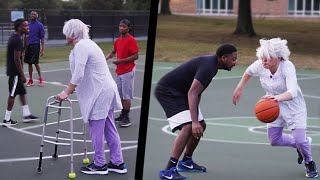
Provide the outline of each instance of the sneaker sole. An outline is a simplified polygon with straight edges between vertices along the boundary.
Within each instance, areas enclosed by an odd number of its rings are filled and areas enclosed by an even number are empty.
[[[41,119],[39,118],[35,119],[22,119],[22,121],[26,123],[27,122],[35,121],[39,121]]]
[[[83,173],[86,174],[95,175],[93,174],[102,175],[107,175],[108,173],[108,171],[85,171],[79,170]]]
[[[2,126],[5,127],[9,126],[13,126],[17,125],[17,123],[15,124],[6,124],[2,123]]]
[[[122,127],[127,127],[131,125],[131,123],[127,124],[123,124],[125,125],[121,124],[119,125]]]
[[[169,180],[169,178],[163,177],[164,176],[160,177],[160,180]],[[184,180],[189,180],[186,176]]]
[[[317,175],[313,177],[309,176],[306,174],[306,177],[309,178],[317,178],[318,177],[318,173]]]
[[[179,172],[205,172],[207,171],[199,170],[192,169],[180,168],[178,167],[177,170]]]
[[[123,174],[127,173],[127,169],[121,170],[117,169],[113,169],[109,168],[108,169],[109,172],[113,172],[121,174]]]

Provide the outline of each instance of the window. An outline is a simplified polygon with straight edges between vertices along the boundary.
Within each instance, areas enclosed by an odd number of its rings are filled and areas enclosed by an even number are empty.
[[[233,14],[233,0],[197,0],[197,4],[196,2],[197,7],[197,11],[199,14],[210,15],[210,14],[215,15],[224,15]]]
[[[320,0],[289,0],[288,3],[288,15],[301,16],[320,16]]]

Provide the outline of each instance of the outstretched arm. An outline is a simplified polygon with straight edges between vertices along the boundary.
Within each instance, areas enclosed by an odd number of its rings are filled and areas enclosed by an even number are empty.
[[[249,76],[249,74],[245,72],[242,77],[242,78],[238,84],[233,94],[233,103],[235,106],[238,102],[240,98],[240,97],[242,94],[243,89],[247,82],[250,80],[251,76],[250,74]]]

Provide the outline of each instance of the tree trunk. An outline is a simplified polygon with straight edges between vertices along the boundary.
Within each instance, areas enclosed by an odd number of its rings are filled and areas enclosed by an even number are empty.
[[[170,15],[171,14],[170,7],[170,0],[162,0],[160,1],[161,5],[160,14],[165,15]]]
[[[236,31],[235,29],[234,34],[247,34],[250,36],[255,36],[256,34],[253,28],[251,12],[251,0],[239,0],[238,11],[238,17]]]

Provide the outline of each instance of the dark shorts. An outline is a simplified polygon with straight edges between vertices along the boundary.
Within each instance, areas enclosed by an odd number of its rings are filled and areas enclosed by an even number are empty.
[[[183,96],[177,92],[168,88],[158,84],[155,90],[155,96],[164,110],[167,118],[169,118],[183,111],[188,110],[189,110],[188,99],[187,95]]]
[[[40,47],[40,43],[38,44],[29,44],[26,49],[25,53],[24,62],[30,64],[39,64]]]
[[[19,76],[9,76],[8,85],[9,83],[9,96],[14,97],[17,95],[24,95],[26,94],[26,90],[24,85],[21,80],[21,77]]]

